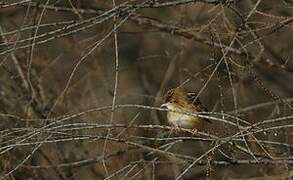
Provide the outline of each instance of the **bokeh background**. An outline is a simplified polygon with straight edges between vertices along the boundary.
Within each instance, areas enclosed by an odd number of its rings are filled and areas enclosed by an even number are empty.
[[[293,177],[292,161],[293,57],[293,2],[289,0],[142,0],[119,1],[85,0],[81,1],[73,0],[62,1],[58,0],[12,0],[0,2],[0,171],[1,179],[60,179],[64,180],[95,179],[156,179],[160,180],[177,179],[289,179]],[[163,100],[163,96],[169,89],[183,86],[190,91],[196,92],[209,111],[201,114],[214,121],[194,134],[186,130],[175,133],[167,122],[165,110],[159,107]]]

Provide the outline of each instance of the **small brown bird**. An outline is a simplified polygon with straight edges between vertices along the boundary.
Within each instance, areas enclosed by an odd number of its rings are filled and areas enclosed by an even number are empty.
[[[167,114],[167,118],[169,122],[177,128],[181,128],[179,127],[190,129],[197,130],[204,125],[205,121],[210,123],[212,122],[208,119],[202,118],[195,115],[189,115],[185,113],[207,112],[208,110],[203,106],[198,98],[196,98],[196,94],[195,93],[191,93],[180,87],[169,90],[165,96],[165,103],[161,105],[161,107],[165,107],[173,111],[179,111],[177,112],[168,112]],[[184,112],[182,113],[179,112]]]

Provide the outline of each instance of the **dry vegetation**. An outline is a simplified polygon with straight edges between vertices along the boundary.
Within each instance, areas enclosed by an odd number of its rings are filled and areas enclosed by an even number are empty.
[[[288,179],[293,176],[292,167],[293,133],[292,128],[293,110],[293,2],[289,0],[110,0],[41,0],[1,0],[0,6],[0,179],[60,179],[64,180],[95,179],[231,179]],[[171,128],[166,121],[166,110],[161,108],[162,96],[166,91],[180,85],[199,93],[201,100],[208,108],[210,112],[198,114],[213,121],[212,125],[207,126],[194,135],[183,129],[182,132],[170,134]]]

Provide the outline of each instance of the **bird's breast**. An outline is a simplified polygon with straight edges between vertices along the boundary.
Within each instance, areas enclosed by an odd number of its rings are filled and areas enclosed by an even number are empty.
[[[191,129],[199,127],[201,124],[201,122],[198,117],[189,115],[183,113],[175,112],[168,112],[167,117],[169,122],[174,125],[179,127]]]

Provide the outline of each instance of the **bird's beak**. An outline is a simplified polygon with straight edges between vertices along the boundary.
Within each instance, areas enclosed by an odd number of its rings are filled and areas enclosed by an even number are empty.
[[[165,103],[160,106],[162,107],[167,107],[169,103]]]

